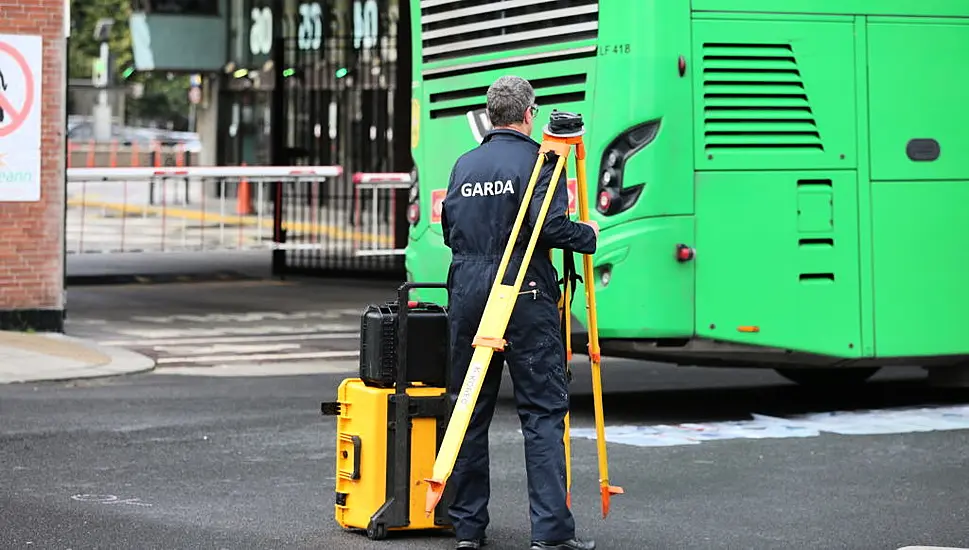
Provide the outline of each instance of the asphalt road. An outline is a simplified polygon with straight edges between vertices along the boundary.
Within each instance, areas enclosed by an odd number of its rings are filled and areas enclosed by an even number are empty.
[[[454,539],[408,535],[377,543],[342,529],[334,522],[335,419],[319,415],[320,402],[334,400],[339,381],[353,374],[360,312],[364,304],[393,298],[394,283],[230,280],[202,283],[71,286],[68,291],[68,333],[145,352],[163,361],[155,373],[122,378],[0,387],[0,548],[408,548],[451,548]],[[921,370],[884,371],[860,390],[804,390],[769,371],[677,368],[658,364],[605,359],[603,363],[610,476],[626,493],[614,498],[610,517],[600,518],[590,378],[585,356],[577,355],[573,365],[573,506],[581,536],[595,538],[602,549],[895,549],[908,545],[969,546],[963,488],[969,480],[965,452],[969,437],[969,391],[926,387]],[[529,537],[522,442],[507,373],[491,434],[493,549],[527,548]],[[232,271],[266,277],[243,260]],[[158,264],[151,271],[178,273],[178,266]],[[118,271],[146,271],[137,261]]]
[[[454,539],[411,535],[377,543],[338,527],[333,518],[335,419],[319,415],[319,402],[335,399],[336,386],[350,372],[306,376],[212,377],[154,374],[81,382],[0,386],[0,548],[451,548]],[[595,538],[602,549],[818,548],[893,549],[914,543],[968,547],[963,489],[969,480],[965,454],[969,431],[959,430],[883,435],[818,435],[814,437],[728,440],[659,447],[609,443],[610,477],[627,492],[614,498],[611,515],[604,521],[599,514],[594,441],[574,438],[574,509],[582,536]],[[752,412],[783,417],[803,412],[966,401],[964,392],[926,388],[917,381],[873,382],[862,391],[844,395],[810,392],[783,382],[741,383],[712,390],[700,372],[612,361],[606,379],[626,392],[610,391],[606,398],[608,424],[646,425],[748,418]],[[521,438],[506,375],[501,403],[492,428],[492,548],[524,548],[529,538]],[[587,382],[575,383],[574,414],[576,428],[591,427],[592,413]],[[664,380],[663,390],[634,389],[655,377]]]
[[[398,283],[391,281],[363,281],[299,279],[274,280],[268,273],[268,258],[264,253],[256,264],[252,255],[217,255],[201,265],[175,270],[181,260],[133,263],[123,270],[75,268],[76,277],[131,281],[123,284],[84,284],[68,286],[66,333],[90,339],[103,345],[124,347],[155,358],[160,368],[187,371],[195,369],[243,371],[259,365],[276,367],[276,373],[315,372],[313,364],[321,360],[357,360],[361,315],[367,306],[395,299]],[[130,274],[146,275],[132,280]]]

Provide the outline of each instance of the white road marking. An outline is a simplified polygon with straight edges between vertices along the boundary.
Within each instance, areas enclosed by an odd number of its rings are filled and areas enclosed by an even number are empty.
[[[242,376],[255,377],[305,375],[336,374],[353,375],[357,370],[357,362],[345,359],[343,360],[311,361],[298,361],[269,364],[242,364],[166,367],[153,371],[153,375],[163,376],[168,375],[218,377],[231,377]]]
[[[151,507],[151,504],[142,502],[139,498],[135,498],[121,499],[115,495],[101,494],[77,494],[70,497],[74,500],[82,502],[90,502],[102,504],[121,504],[142,506],[147,507]]]
[[[214,337],[236,335],[252,335],[261,336],[275,334],[317,333],[347,332],[359,330],[359,325],[341,324],[329,324],[307,325],[298,326],[276,325],[268,325],[245,327],[229,327],[178,329],[123,329],[116,331],[126,336],[144,338],[176,338],[184,336],[191,337],[209,336]]]
[[[252,342],[252,338],[248,336],[229,336],[227,337],[211,337],[163,339],[123,340],[113,340],[97,342],[100,346],[134,346],[194,344],[213,344],[243,342]],[[335,332],[337,333],[283,335],[277,336],[270,335],[260,338],[260,341],[296,341],[342,339],[353,340],[360,338],[359,332]]]
[[[742,439],[774,439],[816,437],[824,433],[847,435],[901,434],[919,432],[969,429],[969,404],[961,406],[910,408],[816,413],[783,418],[753,414],[753,420],[720,422],[638,426],[634,425],[606,426],[606,442],[641,447],[653,447],[693,445],[708,441]],[[596,440],[596,434],[594,428],[571,428],[571,435],[576,438]]]
[[[97,343],[107,347],[142,348],[154,357],[157,367],[167,370],[181,366],[198,370],[210,369],[222,363],[234,364],[236,369],[245,368],[247,362],[258,366],[261,362],[276,365],[284,363],[304,361],[310,362],[304,369],[308,372],[318,369],[320,360],[337,359],[357,359],[359,351],[328,351],[325,341],[351,343],[360,339],[360,325],[358,320],[347,322],[346,315],[358,317],[361,312],[355,309],[332,309],[324,311],[307,311],[285,312],[261,311],[167,315],[163,316],[137,316],[129,318],[127,324],[113,321],[115,337],[109,337]],[[154,325],[137,325],[138,321]]]
[[[347,315],[346,311],[353,311],[352,315],[359,315],[363,311],[343,310],[331,310],[327,311],[275,312],[213,313],[201,315],[181,314],[166,316],[132,316],[131,321],[168,324],[179,322],[220,323],[255,322],[270,320],[275,321],[283,321],[317,319],[324,319],[331,320]]]
[[[249,354],[257,353],[276,352],[299,349],[302,347],[299,343],[284,343],[280,344],[250,344],[252,345],[238,344],[228,345],[222,344],[218,344],[207,346],[190,346],[168,345],[153,346],[152,350],[174,355],[180,354],[191,355],[228,353]]]
[[[69,322],[72,324],[81,325],[93,325],[102,326],[108,324],[108,321],[103,319],[73,319]]]
[[[360,356],[358,350],[351,351],[329,351],[300,353],[276,354],[234,355],[216,355],[197,357],[168,357],[156,359],[156,364],[187,363],[209,363],[255,361],[274,361],[300,359],[319,359],[352,358]]]

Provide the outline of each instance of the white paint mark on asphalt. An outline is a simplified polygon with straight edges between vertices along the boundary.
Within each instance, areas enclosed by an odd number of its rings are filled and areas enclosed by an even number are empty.
[[[116,332],[130,337],[145,338],[176,338],[185,336],[190,337],[215,337],[235,335],[252,335],[261,336],[277,334],[316,333],[326,333],[359,331],[359,324],[354,325],[334,323],[335,324],[325,324],[294,326],[280,325],[268,325],[244,327],[240,326],[232,327],[201,328],[187,329],[121,329]]]
[[[142,506],[151,508],[152,504],[142,502],[139,498],[135,498],[121,499],[117,496],[108,494],[77,494],[70,497],[74,500],[82,502],[89,502],[103,504],[118,504]]]
[[[152,374],[160,376],[167,375],[202,376],[209,377],[238,377],[242,376],[251,377],[304,375],[337,374],[351,375],[358,370],[358,362],[350,360],[329,360],[325,361],[299,361],[271,364],[243,364],[221,365],[191,366],[167,367],[155,370]]]
[[[329,351],[298,353],[278,354],[228,355],[216,355],[196,357],[168,357],[156,359],[156,364],[191,363],[212,363],[258,361],[285,361],[297,359],[323,359],[346,358],[354,358],[359,356],[359,350],[350,351]]]
[[[353,312],[349,315],[359,315],[361,311],[349,310],[331,310],[327,311],[275,312],[213,313],[201,315],[180,314],[165,316],[131,316],[132,321],[165,324],[181,322],[214,323],[257,322],[270,320],[275,321],[284,321],[318,319],[332,320],[347,315],[347,311]]]
[[[606,442],[642,447],[656,447],[699,444],[706,441],[742,439],[775,439],[805,437],[816,437],[824,433],[844,435],[874,435],[969,429],[969,406],[953,406],[815,413],[784,418],[753,414],[753,420],[704,423],[692,423],[672,425],[650,425],[646,426],[626,425],[606,427]],[[572,437],[595,440],[596,436],[594,428],[571,428]]]
[[[91,325],[102,326],[108,324],[108,321],[103,319],[74,319],[70,321],[71,324],[80,325]]]
[[[100,341],[98,345],[128,347],[132,346],[205,344],[221,344],[239,342],[249,342],[253,339],[248,336],[229,336],[225,337],[210,337],[166,339],[118,340]],[[359,332],[338,332],[334,333],[314,334],[299,334],[260,337],[260,341],[269,341],[273,342],[288,341],[326,340],[339,339],[355,340],[359,338]]]
[[[280,344],[254,344],[250,345],[238,344],[228,345],[220,344],[199,347],[193,346],[169,346],[163,345],[153,346],[153,350],[171,354],[180,354],[189,355],[229,353],[238,353],[243,354],[250,353],[257,353],[276,352],[299,349],[302,346],[298,343],[284,343]]]

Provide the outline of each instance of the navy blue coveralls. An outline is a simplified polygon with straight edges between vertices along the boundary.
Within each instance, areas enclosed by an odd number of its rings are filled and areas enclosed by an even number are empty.
[[[569,407],[565,351],[557,302],[561,295],[556,270],[548,256],[551,248],[594,254],[597,240],[591,227],[569,220],[566,176],[563,170],[504,337],[507,342],[504,352],[496,352],[488,370],[451,476],[452,494],[449,512],[458,540],[482,539],[490,520],[487,508],[490,494],[488,443],[488,430],[495,408],[504,361],[508,363],[524,437],[532,540],[559,541],[574,538],[574,521],[566,502],[564,419]],[[443,239],[453,254],[447,280],[451,334],[451,399],[456,400],[473,354],[472,341],[476,333],[507,242],[538,156],[539,144],[524,133],[500,128],[489,133],[480,145],[459,158],[452,171],[442,211]],[[530,208],[504,279],[504,285],[514,283],[558,157],[548,154],[530,202]]]

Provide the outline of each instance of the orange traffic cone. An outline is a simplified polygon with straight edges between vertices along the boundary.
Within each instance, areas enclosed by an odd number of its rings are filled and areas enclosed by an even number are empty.
[[[249,185],[247,179],[244,177],[240,179],[237,196],[237,207],[236,212],[240,215],[247,215],[252,213]],[[242,162],[240,166],[247,166],[247,162]]]

